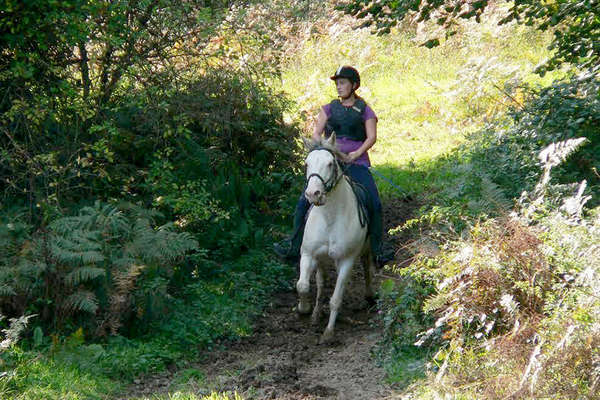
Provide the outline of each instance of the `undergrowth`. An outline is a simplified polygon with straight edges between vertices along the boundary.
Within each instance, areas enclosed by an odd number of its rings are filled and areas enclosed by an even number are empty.
[[[593,89],[598,83],[594,75],[581,74],[569,81],[559,81],[529,97],[523,108],[510,114],[512,121],[506,126],[502,120],[480,132],[471,142],[439,161],[441,171],[452,171],[449,190],[441,190],[437,199],[441,206],[425,206],[420,216],[398,227],[397,231],[413,230],[419,234],[412,244],[414,259],[408,275],[429,278],[427,285],[434,293],[421,303],[423,312],[434,318],[415,339],[415,346],[438,350],[427,366],[428,378],[409,391],[419,398],[436,398],[449,395],[467,399],[534,398],[594,398],[600,381],[595,346],[598,341],[597,290],[599,209],[594,207],[599,186],[593,165],[597,165],[598,125],[594,121],[598,98]],[[404,338],[391,336],[391,342],[401,343]],[[402,318],[393,320],[401,328]]]
[[[182,369],[204,352],[220,344],[224,339],[235,339],[252,334],[252,320],[259,314],[274,290],[289,289],[290,268],[275,262],[262,251],[254,251],[233,262],[225,262],[217,267],[210,279],[198,280],[184,287],[182,295],[168,304],[168,316],[152,324],[147,335],[132,339],[121,336],[113,336],[104,341],[93,343],[87,341],[81,329],[62,339],[54,336],[40,336],[37,341],[16,346],[0,353],[1,369],[7,373],[2,380],[1,394],[3,399],[73,399],[106,398],[135,378],[174,367]],[[74,385],[66,385],[67,380]]]
[[[597,371],[598,315],[597,285],[599,209],[593,209],[586,223],[574,223],[572,218],[559,211],[538,214],[533,225],[517,215],[503,219],[490,219],[472,229],[468,240],[456,241],[435,258],[422,258],[417,264],[425,262],[437,273],[436,293],[425,301],[424,311],[437,318],[430,328],[419,335],[415,345],[422,347],[434,342],[440,348],[429,366],[428,389],[413,390],[422,398],[430,398],[450,393],[468,398],[580,398],[593,398],[600,379]]]
[[[531,71],[550,53],[545,48],[551,37],[514,24],[499,27],[493,17],[486,24],[465,24],[456,36],[429,52],[418,46],[420,38],[435,27],[407,23],[384,37],[373,37],[368,30],[352,29],[341,20],[331,19],[328,30],[311,37],[285,66],[281,87],[299,101],[296,112],[305,131],[311,130],[320,106],[336,96],[329,77],[339,65],[355,65],[362,75],[360,93],[379,115],[378,140],[370,154],[375,169],[394,184],[374,175],[383,198],[413,196],[423,206],[412,218],[391,232],[414,238],[403,246],[412,258],[391,269],[401,278],[384,282],[380,290],[380,314],[385,330],[381,356],[391,385],[428,397],[427,393],[412,388],[427,385],[436,388],[436,374],[455,366],[454,376],[470,380],[446,386],[447,393],[462,385],[484,385],[491,375],[477,370],[476,364],[488,362],[480,354],[486,350],[476,344],[492,336],[510,335],[516,318],[501,305],[517,303],[528,321],[521,320],[520,340],[527,340],[545,314],[545,299],[553,294],[558,278],[550,262],[544,261],[538,231],[532,232],[528,223],[516,222],[507,217],[523,190],[532,191],[541,174],[537,154],[549,144],[576,137],[587,137],[594,144],[596,132],[594,84],[570,80],[566,71],[556,71],[541,78]],[[579,160],[593,160],[594,146],[585,145],[555,172],[555,179],[571,182],[587,177],[591,183],[593,172],[589,167],[583,175]],[[457,248],[476,252],[478,262],[464,275]],[[461,362],[452,362],[458,353],[472,363],[460,371]],[[455,354],[448,343],[456,336],[462,351]],[[505,359],[506,371],[516,370],[519,357],[512,361]],[[440,320],[440,310],[448,310],[447,320]],[[456,279],[447,283],[443,292],[438,288],[446,280]]]

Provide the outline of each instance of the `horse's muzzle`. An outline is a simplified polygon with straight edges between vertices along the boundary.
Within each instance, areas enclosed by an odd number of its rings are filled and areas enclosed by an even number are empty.
[[[318,206],[324,205],[326,201],[326,196],[323,192],[316,190],[318,191],[311,191],[307,190],[306,192],[305,190],[305,196],[308,201],[313,205]]]

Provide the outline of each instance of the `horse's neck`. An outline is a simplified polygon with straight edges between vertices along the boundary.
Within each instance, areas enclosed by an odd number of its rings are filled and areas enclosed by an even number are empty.
[[[355,205],[354,194],[350,185],[346,177],[342,177],[336,187],[328,195],[328,199],[325,205],[318,207],[322,211],[328,225],[343,221],[340,218],[348,215],[354,209]]]

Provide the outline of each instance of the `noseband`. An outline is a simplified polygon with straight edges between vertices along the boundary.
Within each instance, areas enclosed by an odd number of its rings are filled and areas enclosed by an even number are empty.
[[[305,183],[305,188],[307,187],[309,182],[312,177],[317,177],[323,183],[324,189],[324,194],[327,194],[332,191],[339,182],[342,177],[344,176],[343,171],[340,175],[339,171],[341,166],[334,152],[328,148],[322,147],[318,147],[311,150],[309,154],[314,151],[320,150],[324,150],[329,152],[334,158],[336,167],[332,176],[326,181],[321,175],[317,173],[313,173],[308,176]]]

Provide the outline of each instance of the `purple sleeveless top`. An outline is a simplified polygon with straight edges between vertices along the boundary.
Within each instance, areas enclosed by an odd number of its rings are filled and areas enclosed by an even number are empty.
[[[364,142],[352,140],[345,137],[336,137],[336,145],[340,151],[347,154],[358,149]],[[361,156],[354,161],[354,164],[363,165],[361,166],[370,167],[371,165],[370,160],[368,154],[368,152],[364,152]],[[362,116],[364,121],[375,118],[377,121],[377,118],[374,112],[367,104]],[[328,118],[331,116],[331,104],[327,104],[321,107]]]

